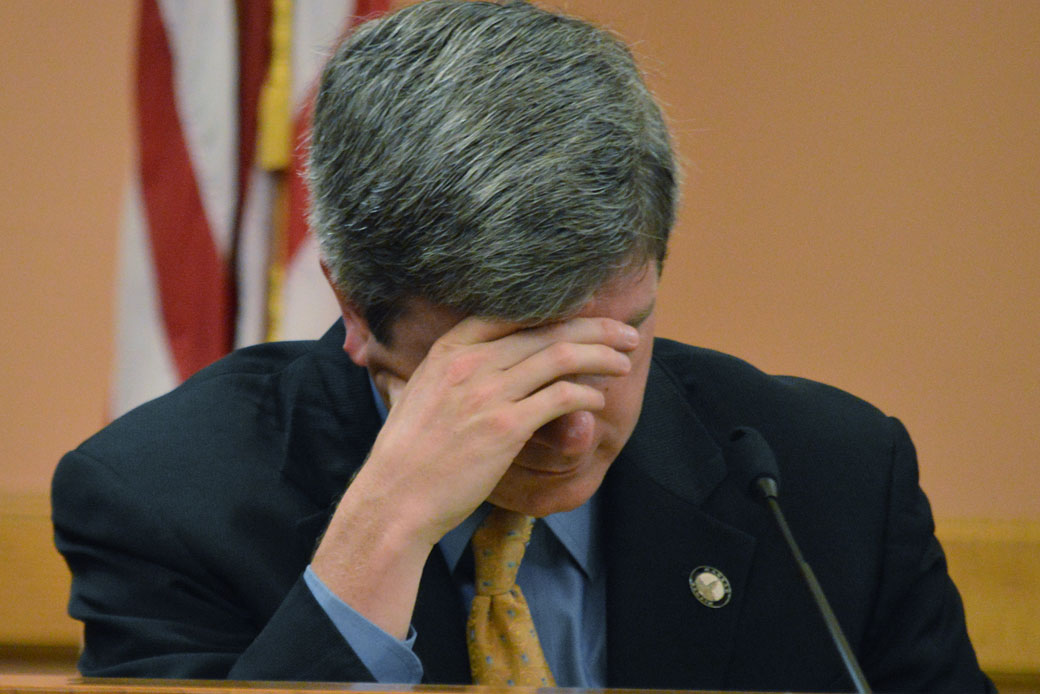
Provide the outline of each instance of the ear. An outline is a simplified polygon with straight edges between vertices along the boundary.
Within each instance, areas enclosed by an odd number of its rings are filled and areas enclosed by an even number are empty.
[[[344,350],[355,364],[362,367],[369,367],[370,353],[375,341],[367,322],[357,306],[337,287],[325,262],[321,260],[322,271],[333,290],[340,308],[346,332],[343,346]]]

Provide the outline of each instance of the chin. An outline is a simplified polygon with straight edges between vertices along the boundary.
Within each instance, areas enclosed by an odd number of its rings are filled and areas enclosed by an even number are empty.
[[[588,501],[601,485],[609,463],[593,467],[583,466],[564,474],[555,474],[528,470],[515,465],[509,469],[487,500],[494,505],[531,516],[540,517],[575,509]]]

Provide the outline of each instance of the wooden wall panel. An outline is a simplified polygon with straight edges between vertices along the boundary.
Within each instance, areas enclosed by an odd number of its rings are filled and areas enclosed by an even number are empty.
[[[0,644],[27,646],[66,646],[78,644],[80,631],[79,624],[67,616],[65,611],[70,582],[68,570],[53,544],[53,532],[49,514],[49,502],[45,497],[0,495],[0,578]]]
[[[951,519],[938,522],[938,534],[947,554],[950,571],[962,593],[968,617],[969,631],[984,669],[996,679],[1002,691],[1040,690],[1040,575],[1040,522]],[[44,497],[0,495],[0,585],[0,672],[20,669],[11,661],[24,660],[24,669],[47,670],[70,668],[80,636],[79,625],[64,614],[70,579],[66,566],[53,547],[48,501]]]
[[[963,596],[970,634],[980,659],[989,671],[1011,675],[1040,674],[1040,522],[948,520],[938,523],[938,533],[946,552],[950,570]]]

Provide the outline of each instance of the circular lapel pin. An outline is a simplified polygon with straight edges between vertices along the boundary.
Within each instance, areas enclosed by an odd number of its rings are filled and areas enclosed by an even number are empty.
[[[708,566],[699,566],[692,571],[689,577],[689,584],[692,593],[701,603],[710,608],[719,608],[725,606],[730,601],[732,590],[730,583],[724,574],[716,568]]]

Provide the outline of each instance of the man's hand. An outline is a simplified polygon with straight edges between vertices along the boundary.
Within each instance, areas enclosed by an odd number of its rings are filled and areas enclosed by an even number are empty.
[[[402,638],[407,631],[422,569],[431,548],[488,497],[521,449],[540,427],[568,413],[599,410],[605,405],[603,393],[593,385],[598,377],[624,376],[632,366],[626,353],[638,346],[638,331],[620,322],[604,318],[577,318],[532,329],[468,317],[438,339],[406,382],[386,372],[377,373],[378,385],[389,395],[391,411],[366,463],[345,495],[313,560],[314,571],[343,600],[388,632]]]
[[[631,365],[625,352],[637,346],[637,331],[610,319],[586,318],[525,330],[512,325],[468,318],[440,338],[406,384],[386,374],[380,374],[392,403],[389,417],[356,484],[375,484],[381,492],[410,504],[399,512],[410,515],[409,527],[432,546],[486,499],[529,438],[543,425],[563,415],[579,411],[596,411],[604,406],[603,393],[580,377],[627,375]]]

